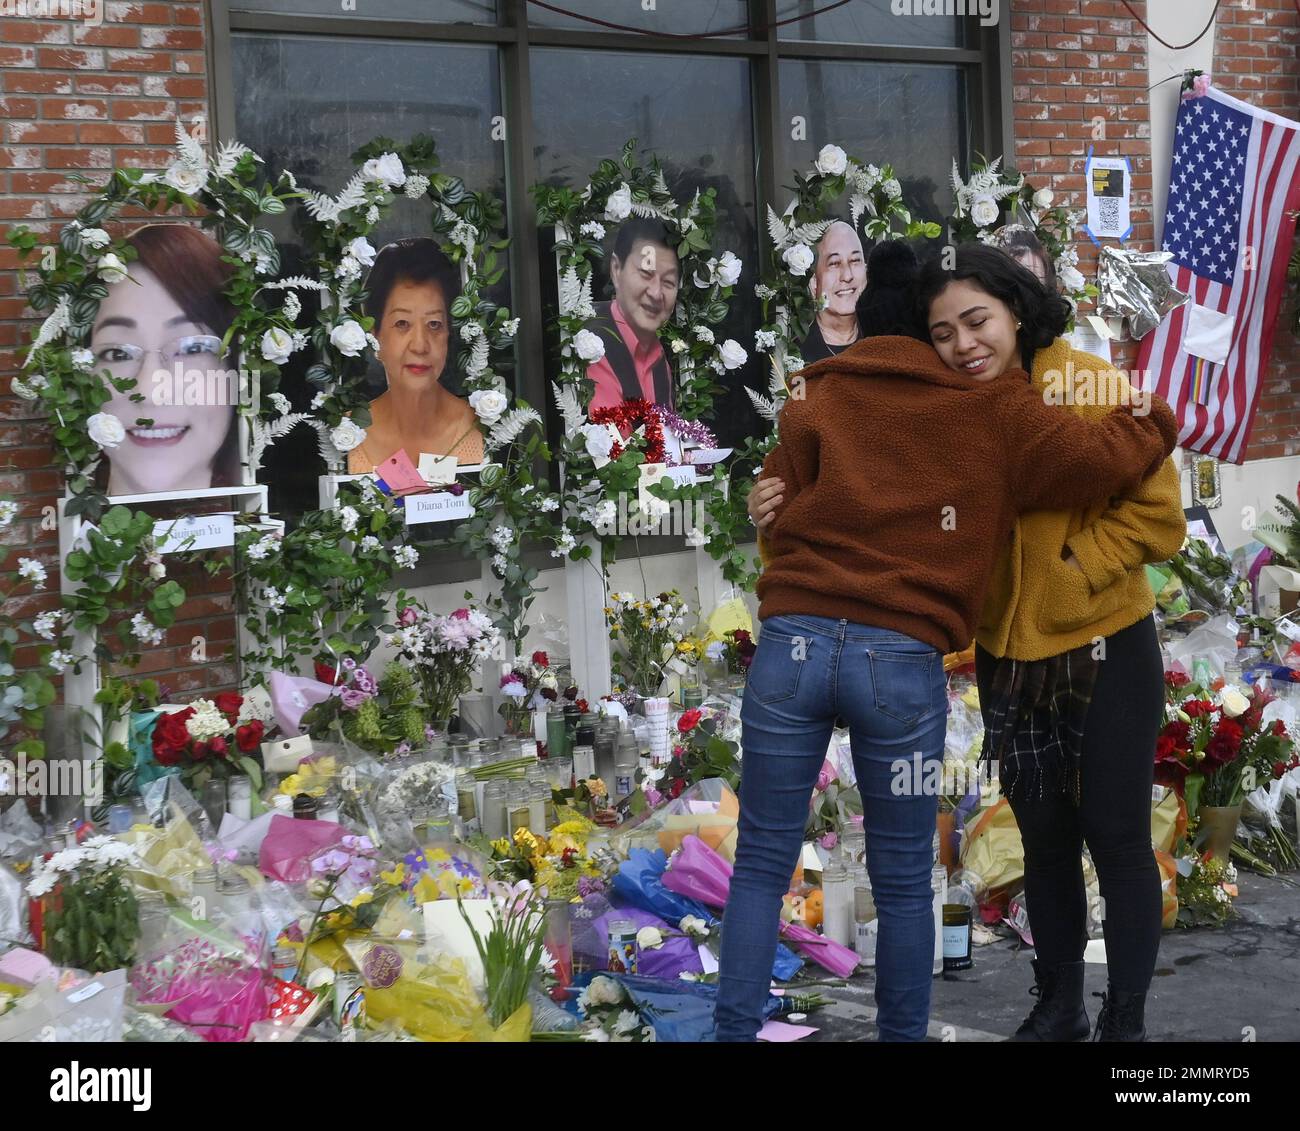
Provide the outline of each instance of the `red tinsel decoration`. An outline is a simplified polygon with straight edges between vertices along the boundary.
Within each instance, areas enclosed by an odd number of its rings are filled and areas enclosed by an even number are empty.
[[[655,405],[643,399],[633,399],[614,406],[594,409],[589,414],[590,422],[598,424],[614,423],[625,436],[629,436],[637,427],[644,426],[646,463],[665,463],[666,457],[662,423]],[[610,453],[611,459],[617,459],[624,449],[625,445],[616,444]]]

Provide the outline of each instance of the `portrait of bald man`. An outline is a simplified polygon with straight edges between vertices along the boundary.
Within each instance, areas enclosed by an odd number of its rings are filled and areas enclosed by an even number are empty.
[[[853,226],[843,221],[836,221],[826,230],[817,246],[817,259],[808,285],[818,314],[802,346],[802,358],[808,364],[839,353],[859,339],[860,329],[855,306],[866,285],[866,257],[861,239]]]

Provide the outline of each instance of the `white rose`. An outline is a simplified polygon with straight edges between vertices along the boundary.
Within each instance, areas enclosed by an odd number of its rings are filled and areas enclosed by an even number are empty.
[[[620,222],[626,219],[631,213],[632,199],[630,186],[625,181],[607,200],[604,218],[611,221]]]
[[[776,342],[776,336],[773,331],[761,330],[756,332],[755,337],[755,341],[756,349],[760,352],[766,352],[775,348]]]
[[[671,348],[673,353],[680,354],[687,352],[690,348],[689,343],[680,338],[673,338],[671,341]]]
[[[336,449],[343,453],[349,452],[360,445],[365,439],[366,431],[350,419],[344,419],[330,433],[331,441]]]
[[[345,356],[353,357],[360,356],[368,343],[365,331],[355,320],[349,319],[334,327],[330,334],[330,342]]]
[[[659,929],[652,926],[645,926],[638,930],[636,937],[636,943],[639,949],[645,950],[658,948],[663,946],[664,940],[662,934]]]
[[[977,197],[972,204],[971,213],[971,218],[976,225],[981,228],[991,227],[998,222],[1000,211],[996,200],[990,195],[985,194]]]
[[[508,405],[508,399],[502,392],[495,390],[480,390],[470,394],[469,403],[481,421],[487,425],[495,424],[504,413]]]
[[[613,444],[613,438],[608,429],[603,425],[589,424],[582,427],[587,452],[597,461],[608,460]]]
[[[74,367],[80,370],[88,371],[94,366],[94,353],[89,349],[82,348],[73,350],[69,353],[69,358]]]
[[[782,257],[790,272],[796,276],[803,276],[811,267],[815,261],[815,255],[811,248],[805,243],[798,243],[789,248],[784,252]]]
[[[748,355],[745,349],[733,339],[726,339],[720,349],[721,357],[724,365],[728,370],[736,369],[744,365],[748,359]]]
[[[718,277],[723,286],[735,286],[741,274],[743,263],[732,251],[727,251],[720,257],[717,267]]]
[[[376,250],[365,237],[357,237],[347,246],[347,253],[362,266],[369,267],[375,262]]]
[[[1244,694],[1233,687],[1225,687],[1220,696],[1220,704],[1223,714],[1229,718],[1235,718],[1243,714],[1250,707],[1250,701]]]
[[[339,510],[341,528],[345,533],[349,533],[355,530],[361,514],[355,508],[350,506],[345,506]]]
[[[1054,192],[1049,188],[1044,188],[1039,190],[1034,194],[1033,199],[1034,207],[1040,210],[1046,210],[1051,207],[1054,199]]]
[[[623,999],[623,990],[619,983],[613,979],[602,976],[598,976],[593,979],[586,992],[590,1003],[596,1005],[612,1005],[619,1004]]]
[[[110,284],[118,283],[127,278],[128,272],[126,264],[115,254],[109,253],[98,260],[97,271],[103,281]]]
[[[288,361],[293,351],[293,339],[291,334],[281,328],[275,327],[265,332],[261,341],[261,352],[264,360],[277,365],[282,365]]]
[[[1076,268],[1068,265],[1059,272],[1059,278],[1064,287],[1070,292],[1081,291],[1086,285],[1086,280],[1083,274]]]
[[[87,421],[87,432],[90,438],[102,449],[114,448],[124,441],[126,434],[124,427],[117,417],[108,413],[98,413],[91,416]]]
[[[111,239],[107,232],[99,228],[89,228],[82,231],[81,236],[82,243],[93,249],[101,249],[109,246]]]
[[[892,200],[896,200],[902,197],[902,187],[900,182],[896,178],[892,178],[884,182],[882,187],[887,197]]]
[[[593,332],[585,329],[578,332],[574,339],[573,344],[575,351],[580,359],[589,364],[601,360],[605,355],[605,345],[599,336]]]
[[[166,566],[161,562],[155,562],[149,566],[150,577],[154,580],[163,580],[166,576]]]
[[[363,176],[369,181],[381,183],[390,188],[403,186],[406,181],[406,174],[400,158],[396,154],[386,153],[378,157],[366,161],[362,169]]]
[[[826,144],[819,153],[816,162],[816,168],[820,174],[835,176],[841,175],[847,170],[847,155],[843,149],[833,144]]]
[[[193,196],[202,190],[206,186],[208,175],[206,169],[198,169],[182,163],[177,163],[168,168],[162,179],[169,186],[184,194]]]

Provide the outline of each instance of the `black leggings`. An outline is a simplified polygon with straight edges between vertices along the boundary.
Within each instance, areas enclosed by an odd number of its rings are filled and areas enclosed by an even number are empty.
[[[1025,893],[1037,957],[1049,966],[1081,960],[1086,943],[1087,903],[1081,853],[1085,841],[1097,871],[1102,901],[1109,979],[1116,991],[1144,993],[1154,973],[1160,938],[1162,913],[1161,882],[1151,843],[1151,803],[1156,736],[1162,721],[1163,671],[1153,620],[1149,617],[1107,638],[1086,723],[1082,753],[1080,806],[1061,796],[1015,800],[1011,805],[1021,832],[1025,856]],[[995,659],[982,649],[976,649],[976,675],[982,697],[987,694]]]

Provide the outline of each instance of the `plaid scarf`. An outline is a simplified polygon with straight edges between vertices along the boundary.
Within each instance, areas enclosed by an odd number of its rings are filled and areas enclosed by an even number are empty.
[[[1044,660],[1029,662],[1005,658],[996,661],[987,704],[983,705],[986,725],[982,756],[998,767],[1003,794],[1010,798],[1065,794],[1078,806],[1080,798],[1082,744],[1085,724],[1099,668],[1091,643]]]

